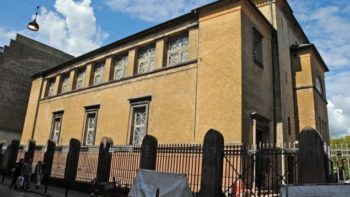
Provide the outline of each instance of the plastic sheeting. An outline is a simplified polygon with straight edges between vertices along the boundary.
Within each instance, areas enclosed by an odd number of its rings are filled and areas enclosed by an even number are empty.
[[[283,197],[350,197],[350,186],[349,184],[345,185],[339,184],[328,184],[323,185],[302,185],[304,186],[289,185],[282,188],[280,196]]]
[[[128,195],[130,197],[156,197],[156,192],[159,188],[159,197],[192,197],[192,193],[189,187],[188,181],[186,175],[184,174],[159,172],[150,170],[146,170],[140,169],[137,173],[135,181],[131,188],[131,189]]]

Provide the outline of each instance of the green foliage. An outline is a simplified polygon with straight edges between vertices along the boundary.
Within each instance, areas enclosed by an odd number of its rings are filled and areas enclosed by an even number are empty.
[[[331,139],[331,145],[340,144],[344,144],[342,145],[349,144],[350,144],[350,136],[344,136],[346,137],[336,138]]]

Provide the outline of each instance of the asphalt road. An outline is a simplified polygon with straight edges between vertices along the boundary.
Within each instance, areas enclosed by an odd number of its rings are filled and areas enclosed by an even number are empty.
[[[65,196],[65,192],[64,188],[60,188],[51,186],[49,186],[48,191],[47,195],[43,193],[43,189],[42,187],[39,191],[34,188],[31,189],[27,192],[12,189],[11,190],[7,184],[1,184],[0,182],[0,197],[63,197]],[[69,197],[89,197],[90,195],[86,193],[82,193],[77,191],[71,190],[70,190],[68,194]]]
[[[38,196],[42,197],[42,195],[37,194],[29,192],[25,192],[12,189],[9,189],[9,186],[1,184],[0,185],[0,196],[3,197],[40,197]]]

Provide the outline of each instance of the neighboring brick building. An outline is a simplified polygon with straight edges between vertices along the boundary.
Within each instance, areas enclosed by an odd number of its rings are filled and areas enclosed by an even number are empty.
[[[5,140],[8,142],[14,139],[20,139],[23,128],[26,111],[29,97],[32,78],[31,77],[33,74],[45,69],[47,69],[73,58],[74,57],[63,52],[28,38],[21,35],[17,34],[16,39],[10,42],[9,46],[1,47],[0,60],[0,140]]]
[[[237,143],[252,144],[262,142],[275,143],[294,142],[300,129],[308,125],[316,128],[327,143],[329,139],[328,121],[325,92],[324,72],[328,70],[317,50],[309,41],[293,15],[292,11],[285,0],[262,0],[256,1],[240,0],[221,0],[198,8],[189,13],[105,46],[35,75],[21,143],[25,144],[31,138],[37,139],[37,144],[46,144],[46,139],[51,138],[61,145],[69,144],[70,137],[80,139],[84,145],[96,145],[104,135],[110,137],[118,144],[139,144],[146,133],[156,136],[160,143],[201,143],[207,130],[211,128],[219,130],[225,136],[225,143]]]

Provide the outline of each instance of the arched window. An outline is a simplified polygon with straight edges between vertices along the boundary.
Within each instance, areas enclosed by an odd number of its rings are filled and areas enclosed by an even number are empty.
[[[317,91],[321,94],[323,94],[323,90],[322,92],[323,88],[322,90],[322,85],[320,77],[317,77],[316,80],[316,87]]]

